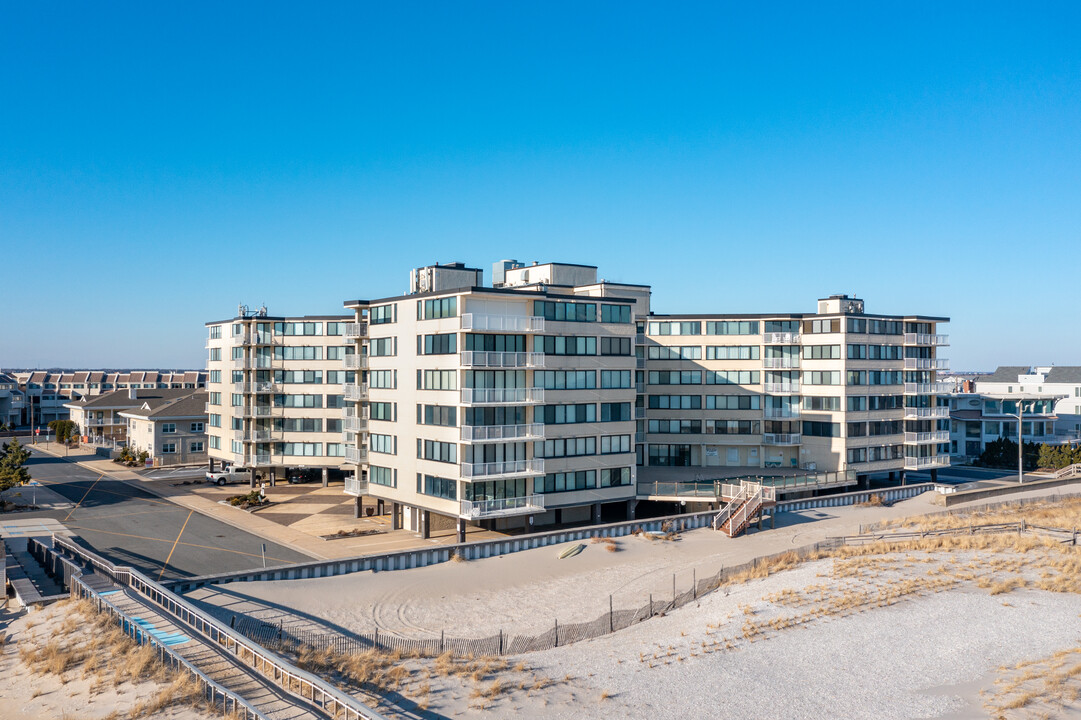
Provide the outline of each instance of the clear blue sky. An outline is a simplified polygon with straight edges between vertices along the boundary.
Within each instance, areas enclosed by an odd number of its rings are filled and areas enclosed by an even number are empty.
[[[870,312],[949,314],[954,370],[1031,363],[1081,364],[1076,297],[1081,238],[1081,3],[636,4],[564,3],[71,3],[29,2],[0,7],[0,308],[0,366],[204,366],[204,321],[231,317],[239,301],[281,314],[339,312],[342,300],[402,293],[411,267],[454,259],[485,267],[503,257],[596,264],[606,279],[653,284],[656,312],[813,311],[815,298],[838,291],[863,296]]]

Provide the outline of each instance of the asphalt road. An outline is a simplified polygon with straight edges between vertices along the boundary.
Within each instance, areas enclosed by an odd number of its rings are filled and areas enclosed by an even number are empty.
[[[303,554],[176,505],[128,484],[99,474],[62,459],[35,452],[26,465],[32,477],[77,505],[71,510],[19,513],[17,518],[54,517],[79,536],[93,549],[113,562],[132,565],[157,581],[262,567],[261,544],[266,543],[267,566],[311,560]]]

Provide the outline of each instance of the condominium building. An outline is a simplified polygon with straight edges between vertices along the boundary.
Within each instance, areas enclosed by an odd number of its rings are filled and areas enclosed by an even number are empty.
[[[355,314],[345,333],[357,348],[340,366],[360,372],[359,382],[346,387],[347,462],[356,467],[356,480],[347,482],[348,491],[391,503],[393,524],[427,534],[434,528],[456,526],[461,537],[467,521],[502,529],[574,522],[596,522],[609,515],[621,518],[632,512],[635,497],[634,414],[635,399],[634,297],[621,297],[596,284],[596,268],[551,264],[535,284],[508,271],[503,288],[481,287],[482,271],[454,264],[414,270],[410,295],[345,303]]]
[[[208,379],[208,453],[211,470],[217,463],[257,468],[258,474],[271,482],[300,473],[317,473],[325,482],[343,477],[342,413],[345,406],[343,388],[356,380],[356,371],[343,365],[344,356],[355,351],[354,342],[343,337],[344,327],[354,317],[342,315],[287,317],[268,316],[265,309],[250,312],[242,306],[237,318],[207,323]]]
[[[949,464],[949,409],[940,395],[950,390],[935,379],[948,365],[938,352],[948,339],[937,330],[948,318],[867,314],[862,300],[838,294],[818,301],[817,313],[731,315],[727,314],[653,315],[639,319],[642,394],[639,401],[646,417],[639,424],[638,462],[643,465],[642,479],[653,479],[650,468],[677,467],[697,468],[728,467],[738,473],[757,468],[809,473],[851,471],[851,482],[869,473],[932,470]],[[704,477],[697,470],[683,476]]]
[[[14,427],[20,424],[22,413],[26,406],[25,394],[20,390],[17,379],[13,376],[6,373],[0,373],[0,424]]]

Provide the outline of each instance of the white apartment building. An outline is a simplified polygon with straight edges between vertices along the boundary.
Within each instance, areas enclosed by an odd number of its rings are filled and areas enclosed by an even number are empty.
[[[1061,444],[1069,442],[1071,438],[1057,433],[1056,424],[1059,419],[1055,412],[1055,405],[1064,398],[1058,395],[1015,392],[1011,394],[973,393],[956,393],[949,396],[951,425],[950,430],[950,452],[955,461],[964,463],[978,459],[990,442],[1003,438],[1016,442],[1018,438],[1018,421],[1021,421],[1021,438],[1024,443]]]
[[[346,461],[356,467],[357,479],[346,490],[392,503],[392,526],[415,530],[426,536],[434,528],[456,527],[461,538],[467,521],[501,529],[576,522],[599,522],[603,516],[626,517],[635,502],[634,421],[634,297],[603,296],[597,288],[576,287],[583,266],[552,265],[542,284],[494,288],[481,287],[482,271],[455,264],[414,270],[411,295],[345,303],[355,316],[346,333],[356,344],[356,353],[346,356],[341,367],[358,370],[358,383],[346,387]],[[595,286],[595,268],[585,273]]]
[[[1054,412],[1057,417],[1056,430],[1058,442],[1076,441],[1081,435],[1081,366],[1000,366],[993,374],[976,377],[974,385],[976,393],[1007,396],[1022,394],[1040,396],[1047,395],[1056,396]]]
[[[265,308],[251,312],[242,306],[237,318],[207,323],[208,379],[207,423],[209,466],[213,470],[216,463],[256,468],[260,477],[271,482],[301,474],[321,476],[323,483],[343,477],[342,413],[345,406],[343,387],[355,382],[356,370],[347,369],[342,358],[355,351],[355,344],[343,335],[346,323],[354,317],[339,315],[288,317],[267,316]]]

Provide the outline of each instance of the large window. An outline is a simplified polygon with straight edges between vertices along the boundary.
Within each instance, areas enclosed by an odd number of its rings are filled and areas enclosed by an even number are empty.
[[[534,374],[534,386],[553,390],[596,389],[596,370],[583,370],[579,371],[549,370],[545,371],[537,370]]]
[[[453,317],[457,315],[457,297],[442,298],[419,301],[417,306],[418,312],[417,319],[436,319],[440,318]]]
[[[622,388],[629,388],[633,387],[631,374],[631,370],[600,370],[601,382],[601,388],[607,389]]]
[[[584,322],[596,322],[596,305],[592,303],[566,302],[560,301],[538,301],[534,301],[534,315],[553,321]]]
[[[374,325],[392,323],[396,321],[396,304],[390,304],[388,305],[377,306],[369,308],[368,319],[370,324]]]
[[[808,345],[803,347],[803,355],[804,359],[818,360],[819,359],[840,359],[841,355],[841,345]]]
[[[829,437],[840,437],[840,424],[827,422],[813,421],[802,421],[802,433],[806,436]]]
[[[558,492],[582,490],[596,488],[596,470],[585,470],[576,472],[552,473],[534,479],[534,492],[538,494],[545,494]]]
[[[323,325],[319,322],[274,322],[274,333],[278,335],[295,336],[319,336],[323,334]]]
[[[623,305],[601,304],[602,318],[602,322],[609,323],[631,323],[631,306],[627,305]]]
[[[275,359],[282,360],[321,360],[323,357],[323,348],[319,346],[276,346],[273,349]]]
[[[805,396],[803,399],[803,409],[811,411],[839,411],[841,408],[839,396]]]
[[[702,430],[702,424],[700,420],[682,419],[649,419],[647,429],[649,433],[674,434],[701,434]]]
[[[457,390],[457,371],[453,370],[417,370],[417,375],[418,389],[429,390]]]
[[[273,422],[275,431],[298,432],[322,432],[322,419],[318,418],[274,418]]]
[[[534,443],[534,456],[538,458],[551,458],[596,455],[596,437],[581,437],[579,438],[559,438],[540,441]]]
[[[691,445],[677,445],[649,444],[648,464],[651,466],[691,466]]]
[[[601,403],[600,410],[600,422],[607,422],[627,421],[632,419],[631,403]]]
[[[453,500],[457,500],[456,481],[449,479],[427,475],[417,474],[417,492],[421,494],[444,499]]]
[[[754,420],[706,420],[705,425],[704,432],[708,434],[749,435],[757,435],[761,433],[761,426],[760,421]]]
[[[760,346],[706,346],[706,360],[757,360],[760,356]]]
[[[652,360],[700,360],[702,357],[702,350],[701,346],[667,346],[654,345],[646,347],[647,357]]]
[[[417,457],[420,458],[440,462],[453,463],[457,463],[457,444],[417,438]]]
[[[393,389],[397,387],[397,370],[374,370],[369,372],[369,383],[371,388],[376,388]]]
[[[582,336],[537,336],[534,341],[536,351],[551,355],[597,355],[597,338]]]
[[[650,385],[674,385],[701,384],[702,380],[702,375],[701,371],[649,371],[648,377]]]
[[[668,321],[664,322],[648,322],[649,335],[655,336],[674,335],[701,335],[701,322],[695,321],[678,322],[674,321]]]
[[[760,384],[760,371],[751,371],[745,370],[739,371],[731,370],[729,371],[707,371],[705,376],[706,384],[736,384],[741,385]]]
[[[368,481],[374,484],[393,488],[397,488],[397,470],[385,467],[369,465]]]
[[[601,436],[601,454],[619,454],[632,452],[632,444],[630,435],[614,435],[610,436]]]
[[[322,371],[282,370],[275,370],[273,377],[275,383],[282,384],[323,384],[323,375]]]
[[[372,452],[393,455],[397,453],[397,437],[392,435],[371,433],[369,436],[369,448]]]
[[[632,355],[632,339],[628,337],[602,337],[600,340],[600,354],[610,356],[625,356]]]
[[[397,337],[384,337],[382,338],[373,338],[369,340],[368,348],[370,357],[388,357],[397,355]]]
[[[323,456],[321,443],[276,443],[278,449],[276,454],[290,456],[319,457]]]
[[[756,410],[760,409],[761,396],[757,395],[711,395],[706,397],[706,409],[715,410]]]
[[[698,395],[650,395],[648,398],[648,407],[651,409],[701,409],[702,405],[702,398]]]
[[[457,426],[457,408],[453,406],[447,406],[429,405],[417,404],[417,423],[424,425],[453,427]]]
[[[417,351],[418,355],[438,355],[453,354],[457,352],[457,335],[453,333],[445,334],[430,334],[417,337]]]
[[[480,334],[470,333],[465,336],[465,350],[470,351],[501,352],[526,352],[526,336],[509,334]]]
[[[759,334],[759,325],[758,321],[708,321],[706,324],[706,335],[755,335]]]
[[[841,384],[841,375],[840,371],[805,371],[803,374],[803,382],[808,385],[837,385]]]
[[[396,414],[395,412],[396,404],[392,402],[369,402],[370,414],[370,419],[376,420],[392,422],[396,420]]]
[[[535,407],[535,422],[547,424],[569,424],[591,422],[596,422],[596,404],[571,404],[569,405],[544,405]]]
[[[322,395],[274,395],[274,407],[317,408],[322,407]]]

